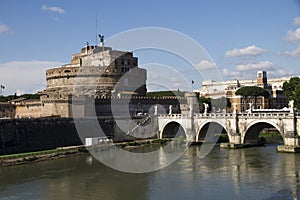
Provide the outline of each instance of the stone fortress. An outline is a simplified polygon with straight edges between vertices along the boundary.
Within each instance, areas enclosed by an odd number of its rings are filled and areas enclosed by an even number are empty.
[[[106,97],[115,95],[112,92],[116,93],[129,92],[133,90],[136,86],[140,86],[136,91],[132,92],[133,95],[140,96],[146,96],[146,70],[142,69],[137,66],[138,60],[135,56],[134,58],[132,52],[125,52],[113,50],[108,47],[90,46],[88,45],[80,50],[81,52],[72,56],[71,63],[58,68],[50,69],[46,71],[47,87],[46,91],[47,95],[46,98],[52,98],[56,99],[61,98],[65,98],[73,92],[73,88],[76,82],[78,88],[79,87],[85,88],[81,91],[83,95],[94,95],[97,97]],[[90,91],[88,87],[95,87],[94,85],[90,86],[88,85],[88,81],[83,81],[83,83],[78,83],[80,82],[75,80],[81,77],[83,78],[88,77],[96,77],[98,82],[96,91]],[[128,78],[123,81],[127,83],[122,84],[122,88],[115,88],[115,86],[119,80],[125,73],[130,71],[130,79]]]
[[[94,100],[97,116],[111,116],[111,102],[125,106],[129,104],[130,115],[135,115],[138,113],[148,113],[155,104],[162,105],[159,109],[160,113],[165,113],[169,112],[178,113],[189,109],[186,97],[146,97],[146,84],[147,74],[146,70],[138,67],[138,58],[133,56],[133,52],[127,52],[115,50],[109,47],[105,47],[103,43],[99,46],[92,46],[88,44],[81,49],[80,53],[73,54],[70,63],[59,67],[46,70],[47,87],[41,94],[40,99],[25,99],[21,98],[13,100],[8,104],[0,104],[0,109],[5,111],[0,117],[17,118],[61,117],[73,117],[72,112],[72,97],[76,96],[76,113],[81,113],[80,117],[90,116],[88,105]],[[128,112],[123,109],[121,112]],[[122,116],[122,113],[117,114]]]

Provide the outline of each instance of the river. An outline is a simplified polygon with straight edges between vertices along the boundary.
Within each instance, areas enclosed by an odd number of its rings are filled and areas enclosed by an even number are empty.
[[[300,199],[300,154],[277,153],[275,144],[266,146],[232,150],[216,147],[203,159],[198,158],[200,146],[192,146],[185,152],[183,156],[171,165],[155,172],[140,174],[123,173],[107,167],[94,159],[88,154],[72,156],[53,160],[39,162],[16,166],[0,167],[0,199],[25,199],[74,200],[96,199],[111,200],[120,199],[124,200],[147,199],[249,199]]]

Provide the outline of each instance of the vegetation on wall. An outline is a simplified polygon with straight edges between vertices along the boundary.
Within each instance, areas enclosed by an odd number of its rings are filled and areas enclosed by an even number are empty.
[[[178,90],[176,91],[159,91],[151,92],[147,92],[147,96],[150,97],[161,97],[174,96],[178,96],[182,97],[184,96],[184,92]]]
[[[0,96],[0,102],[7,102],[18,98],[33,99],[39,99],[41,95],[39,94],[24,94],[19,96],[16,94],[12,95],[4,96]]]

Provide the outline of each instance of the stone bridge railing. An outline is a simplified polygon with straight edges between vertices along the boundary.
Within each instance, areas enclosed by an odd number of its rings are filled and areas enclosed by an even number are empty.
[[[283,117],[294,116],[294,114],[290,113],[236,113],[238,114],[230,113],[196,113],[198,114],[193,114],[193,117],[196,118],[233,118],[236,116],[246,118],[244,117],[253,118],[267,118],[274,117],[278,118],[279,117]],[[175,119],[186,118],[190,117],[189,115],[185,114],[164,114],[162,115],[158,115],[159,118],[166,118],[171,119],[169,118]],[[295,113],[295,116],[300,116],[300,113]]]
[[[174,119],[189,118],[190,116],[186,114],[161,114],[157,116],[160,118],[173,119]]]

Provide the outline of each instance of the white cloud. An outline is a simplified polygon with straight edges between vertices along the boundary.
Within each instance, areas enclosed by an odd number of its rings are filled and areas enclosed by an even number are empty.
[[[26,92],[30,93],[34,92],[38,90],[45,89],[46,85],[45,70],[51,68],[60,66],[64,63],[52,61],[13,61],[5,63],[0,63],[0,84],[3,84],[5,86],[4,95],[13,94],[17,92],[22,93]]]
[[[277,69],[279,70],[267,72],[269,73],[267,74],[273,77],[277,77],[290,76],[294,76],[296,73],[294,71],[290,71],[282,69]]]
[[[65,12],[65,10],[63,8],[55,6],[48,6],[44,4],[41,8],[42,10],[47,11],[54,12],[55,13],[64,14]]]
[[[287,33],[287,35],[285,39],[290,42],[300,41],[300,28],[297,28],[297,29],[293,31],[294,30],[289,30]]]
[[[269,61],[261,61],[257,63],[242,64],[235,67],[236,70],[241,71],[259,70],[265,69],[269,69],[274,65]]]
[[[222,75],[226,77],[235,77],[240,76],[241,73],[237,71],[229,71],[228,69],[224,68],[222,71]]]
[[[244,48],[236,48],[232,50],[228,50],[225,54],[225,56],[229,57],[233,57],[250,56],[258,56],[262,54],[262,53],[266,51],[260,48],[255,46],[256,45],[252,45]]]
[[[9,27],[5,24],[0,24],[0,34],[5,33],[12,33],[12,32]]]
[[[215,69],[217,67],[216,63],[206,60],[202,60],[197,64],[196,65],[196,66],[198,70],[211,69]]]
[[[300,17],[295,17],[293,21],[293,24],[296,25],[300,25]]]
[[[281,53],[281,55],[291,57],[299,57],[300,55],[300,45],[297,45],[299,46],[295,49],[291,51],[286,51]]]

